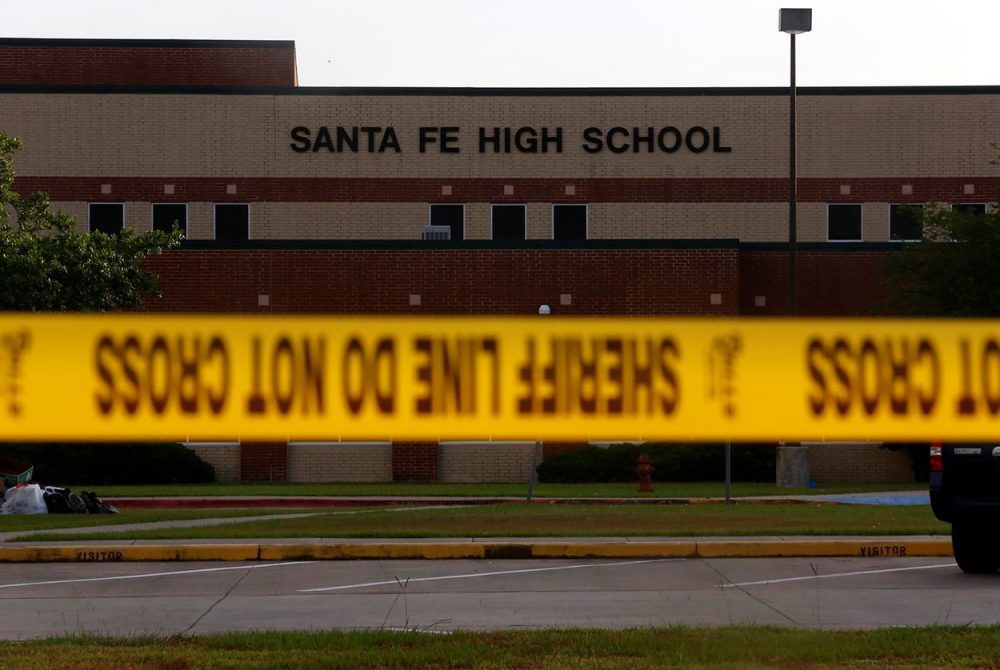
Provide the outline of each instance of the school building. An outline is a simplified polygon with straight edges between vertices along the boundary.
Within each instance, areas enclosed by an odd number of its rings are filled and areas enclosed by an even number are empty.
[[[182,248],[149,260],[165,296],[142,307],[156,312],[380,314],[533,314],[547,304],[554,315],[703,316],[779,316],[789,313],[788,176],[788,88],[585,89],[319,88],[298,86],[294,43],[281,41],[87,40],[0,39],[0,130],[24,140],[15,187],[20,193],[42,190],[85,231],[182,227],[187,237]],[[997,167],[991,165],[1000,117],[999,87],[800,88],[798,90],[798,310],[803,316],[875,316],[882,308],[885,257],[920,234],[908,207],[933,202],[982,211],[997,198]],[[225,480],[523,480],[531,450],[518,443],[316,443],[195,444]],[[813,479],[907,479],[906,459],[868,444],[813,448]],[[573,446],[546,445],[548,455]]]

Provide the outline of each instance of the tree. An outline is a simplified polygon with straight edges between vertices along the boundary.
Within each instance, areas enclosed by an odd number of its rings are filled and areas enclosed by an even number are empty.
[[[178,246],[183,236],[176,229],[172,234],[156,231],[139,234],[127,229],[118,234],[86,233],[75,230],[73,217],[52,210],[47,194],[36,193],[23,197],[14,191],[14,155],[23,148],[20,140],[0,132],[0,310],[37,311],[108,311],[138,306],[145,295],[159,296],[156,275],[141,267],[144,257]]]
[[[922,220],[923,238],[920,242],[906,243],[900,251],[889,256],[889,275],[887,281],[890,298],[888,306],[892,312],[900,315],[938,317],[1000,317],[1000,232],[1000,211],[995,207],[985,213],[966,211],[935,205],[914,213]]]

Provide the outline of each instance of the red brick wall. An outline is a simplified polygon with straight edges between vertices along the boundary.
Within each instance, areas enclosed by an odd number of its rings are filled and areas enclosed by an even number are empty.
[[[893,252],[859,250],[839,252],[829,251],[803,251],[798,252],[797,273],[799,314],[803,316],[863,316],[885,314],[884,302],[887,296],[882,284],[886,276],[886,256]],[[787,314],[789,297],[789,265],[787,251],[757,250],[743,248],[740,254],[740,314],[744,316],[770,316]],[[765,306],[756,306],[754,299],[759,296],[765,296]]]
[[[411,442],[394,443],[392,447],[392,471],[393,481],[435,481],[438,477],[438,445],[434,443]]]
[[[267,46],[244,43],[239,47],[183,46],[192,43],[176,42],[176,46],[141,46],[134,42],[129,46],[118,46],[113,39],[100,46],[93,41],[51,40],[0,40],[0,85],[31,86],[140,86],[145,87],[168,86],[295,86],[297,82],[294,43],[272,42]]]
[[[550,304],[553,314],[689,315],[737,315],[739,294],[739,251],[735,248],[546,249],[415,249],[213,250],[182,249],[148,259],[147,267],[159,275],[164,298],[147,300],[144,310],[161,312],[310,313],[481,314],[536,314],[540,304]],[[258,307],[259,295],[268,295],[269,307]],[[710,304],[712,293],[722,294],[721,305]],[[420,306],[410,306],[410,295],[420,295]],[[561,305],[561,295],[570,294],[572,305]]]
[[[240,453],[241,481],[287,481],[287,444],[283,442],[247,442],[241,444]]]

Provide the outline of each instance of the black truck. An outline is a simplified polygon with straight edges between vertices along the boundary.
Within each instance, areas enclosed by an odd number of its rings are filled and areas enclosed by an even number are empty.
[[[952,444],[932,443],[930,449],[930,498],[933,511],[937,518],[952,525],[952,540],[954,556],[959,567],[966,573],[996,573],[1000,568],[1000,457],[1000,441],[989,443],[958,443]]]

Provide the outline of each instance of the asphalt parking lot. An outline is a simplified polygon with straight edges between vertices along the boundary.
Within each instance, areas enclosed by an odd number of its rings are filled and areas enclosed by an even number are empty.
[[[721,625],[741,623],[824,628],[859,628],[940,624],[988,624],[1000,622],[1000,577],[964,575],[949,558],[790,558],[748,559],[343,561],[231,563],[61,563],[0,565],[0,637],[14,639],[82,632],[115,635],[202,633],[272,629],[303,630],[344,629],[415,629],[442,633],[456,629],[479,630],[559,627],[597,627],[616,628],[678,624]]]

